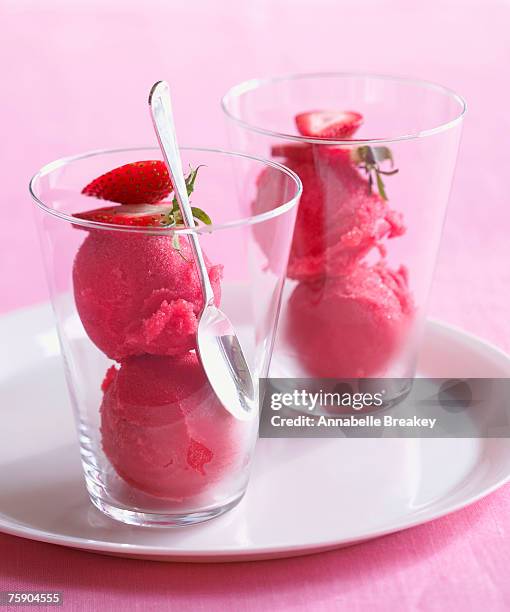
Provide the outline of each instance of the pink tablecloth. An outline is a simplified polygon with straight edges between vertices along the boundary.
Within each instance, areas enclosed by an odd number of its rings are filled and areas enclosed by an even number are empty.
[[[162,77],[172,81],[183,144],[225,145],[226,135],[217,100],[237,80],[272,73],[323,70],[360,70],[412,75],[442,82],[464,94],[470,105],[431,306],[433,315],[455,323],[510,350],[507,300],[510,294],[509,236],[510,208],[508,189],[510,127],[508,69],[510,61],[510,4],[502,0],[443,0],[439,2],[348,0],[230,0],[85,2],[6,0],[0,3],[1,142],[0,151],[3,220],[0,226],[0,312],[47,299],[26,186],[29,177],[41,164],[55,158],[93,148],[140,144],[153,141],[144,95],[151,83]],[[0,535],[0,589],[64,589],[68,609],[131,609],[257,610],[286,608],[370,610],[386,608],[432,610],[500,610],[510,607],[510,490],[506,488],[465,510],[431,524],[355,547],[301,559],[223,566],[167,565],[102,557]]]

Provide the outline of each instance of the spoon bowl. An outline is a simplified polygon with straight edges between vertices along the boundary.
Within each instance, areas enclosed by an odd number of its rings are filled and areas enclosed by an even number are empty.
[[[198,353],[209,381],[214,380],[213,389],[224,406],[235,409],[236,417],[242,419],[249,417],[254,410],[255,392],[252,376],[241,346],[232,324],[226,315],[214,305],[209,305],[203,311],[200,317],[197,336]]]

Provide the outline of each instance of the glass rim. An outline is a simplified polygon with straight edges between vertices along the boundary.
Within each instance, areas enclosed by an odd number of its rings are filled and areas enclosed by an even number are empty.
[[[221,100],[221,107],[226,116],[235,123],[251,131],[271,137],[303,143],[329,145],[364,145],[379,144],[418,139],[434,135],[449,130],[461,122],[467,111],[467,104],[465,99],[453,90],[437,83],[422,79],[374,73],[354,72],[314,72],[310,73],[292,73],[271,77],[250,79],[239,83],[230,88]],[[366,78],[383,81],[392,81],[396,83],[411,85],[425,89],[434,90],[454,100],[459,105],[459,112],[454,118],[448,121],[427,129],[386,138],[344,139],[333,140],[335,139],[312,138],[294,134],[289,134],[260,127],[244,120],[232,113],[228,106],[230,101],[252,91],[281,82],[316,78],[355,78],[359,79]]]
[[[275,218],[289,211],[295,207],[301,196],[303,188],[301,180],[297,174],[282,164],[259,157],[240,152],[228,151],[221,149],[198,147],[178,147],[182,151],[190,151],[219,154],[234,157],[243,158],[258,162],[267,167],[271,167],[285,174],[294,182],[296,189],[295,195],[290,199],[269,211],[220,224],[202,225],[194,228],[182,227],[150,227],[122,226],[114,224],[81,219],[51,207],[44,203],[35,193],[35,184],[44,176],[73,162],[96,156],[102,155],[140,151],[155,151],[162,153],[158,146],[141,146],[139,147],[124,147],[112,149],[98,149],[75,155],[63,157],[48,163],[41,167],[32,177],[29,182],[29,191],[37,206],[46,213],[75,225],[91,229],[109,230],[145,234],[154,234],[158,235],[171,233],[188,234],[208,234],[220,230],[253,225]],[[106,200],[104,205],[108,205]],[[111,205],[116,205],[112,201]]]

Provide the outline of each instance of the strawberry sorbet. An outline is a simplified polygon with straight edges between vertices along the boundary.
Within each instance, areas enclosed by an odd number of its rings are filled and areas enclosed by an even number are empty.
[[[396,272],[389,269],[382,262],[372,267],[360,263],[349,275],[324,279],[315,283],[300,283],[295,289],[289,301],[288,312],[289,336],[297,349],[303,362],[311,374],[318,377],[345,378],[367,377],[382,373],[403,344],[413,310],[412,300],[408,291],[406,273],[403,267]]]
[[[171,236],[145,235],[112,231],[96,231],[92,230],[81,246],[75,258],[73,273],[74,292],[77,309],[85,329],[91,340],[109,357],[118,360],[139,354],[175,355],[194,348],[196,341],[197,317],[201,311],[203,303],[202,290],[187,237],[180,237],[180,252],[176,249]],[[217,304],[219,304],[222,266],[212,265],[206,261]]]
[[[397,173],[390,150],[386,147],[320,145],[308,143],[284,143],[273,146],[271,153],[299,175],[303,184],[303,193],[299,204],[287,272],[288,277],[298,282],[288,302],[286,330],[300,360],[312,376],[337,378],[356,378],[387,374],[394,358],[403,347],[409,331],[414,308],[408,286],[406,270],[402,267],[396,272],[389,269],[385,260],[387,239],[401,236],[405,231],[401,214],[389,207],[383,177]],[[301,135],[317,138],[347,139],[360,127],[362,116],[352,111],[310,111],[296,116],[296,124]],[[257,199],[253,207],[257,210],[281,188],[267,173],[259,177]],[[380,254],[380,263],[369,265],[367,257],[375,252]],[[270,246],[257,237],[262,249],[267,253]]]
[[[205,492],[242,465],[247,447],[243,428],[247,426],[230,415],[216,398],[195,353],[190,352],[176,357],[164,357],[147,355],[125,359],[119,370],[109,369],[103,387],[105,392],[101,408],[101,429],[103,450],[118,474],[130,485],[150,495],[181,501]]]
[[[303,184],[303,193],[299,205],[287,273],[290,278],[297,280],[313,280],[321,277],[342,275],[350,270],[374,247],[382,248],[381,241],[385,238],[391,238],[401,235],[404,231],[401,215],[391,209],[378,193],[370,192],[367,182],[351,160],[349,150],[330,147],[307,145],[288,145],[280,147],[279,153],[285,157],[283,163],[299,175]],[[259,192],[266,198],[271,188],[278,189],[278,185],[267,185],[263,175],[259,180]],[[256,211],[264,204],[261,196],[254,205]]]

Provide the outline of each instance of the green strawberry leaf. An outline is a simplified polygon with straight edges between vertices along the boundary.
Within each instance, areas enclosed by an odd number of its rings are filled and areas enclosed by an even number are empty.
[[[383,200],[387,201],[388,200],[383,181],[378,171],[375,172],[376,176],[377,185],[379,193],[379,194]]]
[[[210,217],[201,209],[197,207],[191,207],[191,209],[193,213],[194,218],[199,220],[203,222],[203,223],[207,225],[211,225],[212,221]]]
[[[190,167],[190,173],[185,177],[185,181],[188,196],[189,198],[194,191],[196,178],[199,170],[203,165],[200,165],[195,168]],[[183,220],[177,198],[175,195],[172,201],[173,206],[171,213],[176,224],[182,224]],[[193,216],[205,224],[210,225],[212,222],[210,218],[205,211],[196,207],[192,207]]]
[[[190,171],[188,175],[185,180],[187,189],[188,196],[189,196],[193,193],[196,179],[198,174],[199,169],[204,165],[200,165],[193,169],[190,165]]]

